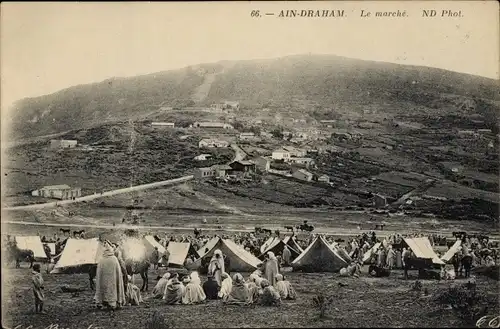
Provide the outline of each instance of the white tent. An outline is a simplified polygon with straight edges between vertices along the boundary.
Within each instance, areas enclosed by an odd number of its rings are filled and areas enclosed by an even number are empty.
[[[417,258],[432,259],[433,264],[442,265],[446,264],[436,255],[427,237],[422,237],[420,238],[405,238],[404,240],[405,242],[413,252]]]
[[[363,259],[363,263],[367,262],[371,257],[372,257],[373,253],[377,252],[378,248],[382,245],[380,244],[382,243],[378,242],[364,254]]]
[[[161,259],[164,254],[165,254],[166,250],[162,245],[155,240],[153,236],[148,235],[143,238],[144,244],[146,246],[146,250],[148,258],[152,255],[154,248],[156,247],[158,248],[159,256],[159,263],[161,263]]]
[[[169,265],[183,266],[186,259],[189,254],[191,249],[193,248],[190,243],[174,242],[172,241],[168,243],[167,250],[169,253]]]
[[[54,256],[55,254],[55,249],[56,251],[55,245],[57,244],[53,243],[46,243],[48,247],[49,247],[51,251],[51,255]]]
[[[195,266],[201,267],[203,260],[210,260],[215,250],[220,249],[223,254],[229,259],[231,271],[248,272],[254,271],[262,262],[252,254],[231,240],[227,239],[222,239],[217,237],[217,238],[211,240],[197,252],[201,257],[195,261]]]
[[[303,249],[297,242],[293,236],[286,236],[283,240],[284,243],[289,246],[301,253],[304,251]]]
[[[462,242],[459,238],[441,258],[444,262],[449,262],[451,259],[458,251],[461,247]]]
[[[343,267],[345,267],[350,263],[342,257],[338,251],[332,248],[324,238],[324,237],[320,235],[314,239],[314,241],[292,262],[292,266],[294,269],[318,272],[338,272]]]
[[[42,259],[46,259],[47,257],[45,253],[43,245],[39,236],[16,236],[15,238],[16,244],[19,249],[25,250],[29,250],[33,251],[34,255],[35,258]]]
[[[260,248],[260,252],[263,253],[267,250],[269,250],[271,246],[275,245],[275,244],[279,243],[280,239],[277,237],[271,237],[265,241]]]
[[[68,238],[65,246],[60,258],[50,273],[53,274],[62,273],[64,269],[85,265],[97,264],[102,256],[103,249],[101,244],[97,238],[87,239],[76,239]]]
[[[197,251],[199,257],[201,257],[212,250],[217,244],[218,243],[220,238],[216,237],[215,237],[210,240],[201,248]]]

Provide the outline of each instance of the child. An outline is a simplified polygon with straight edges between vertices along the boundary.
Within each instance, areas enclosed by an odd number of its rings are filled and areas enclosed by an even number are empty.
[[[34,264],[33,266],[33,270],[32,274],[33,274],[32,280],[33,284],[33,289],[35,300],[35,313],[39,313],[46,314],[43,310],[44,294],[43,289],[44,291],[44,282],[42,277],[40,268],[40,264]]]

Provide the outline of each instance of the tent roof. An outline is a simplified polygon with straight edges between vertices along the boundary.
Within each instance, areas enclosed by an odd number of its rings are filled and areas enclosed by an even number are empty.
[[[186,259],[189,254],[190,250],[192,247],[190,243],[176,242],[172,241],[168,243],[167,249],[170,254],[169,259],[169,264],[180,266],[183,266]]]
[[[25,250],[29,250],[33,251],[35,259],[36,258],[45,259],[47,258],[43,245],[39,236],[16,236],[15,238],[16,244],[19,249]]]
[[[275,244],[279,243],[280,239],[277,237],[270,237],[264,242],[260,248],[260,252],[263,253],[267,250],[268,250],[270,246]]]
[[[215,237],[210,240],[201,248],[197,251],[199,257],[202,257],[209,252],[216,246],[220,239],[219,237]]]
[[[421,237],[419,238],[404,238],[405,242],[413,252],[417,258],[432,259],[433,264],[443,265],[445,264],[435,253],[427,237]]]
[[[368,261],[371,257],[374,252],[376,252],[381,245],[380,241],[379,243],[378,241],[377,243],[365,253],[363,257],[363,263]]]
[[[55,255],[55,251],[56,249],[55,247],[56,243],[44,243],[49,247],[51,251],[51,255]]]
[[[457,239],[454,244],[450,248],[441,258],[441,260],[445,262],[449,262],[454,255],[458,252],[461,246],[462,242],[460,239]]]
[[[319,236],[292,262],[292,266],[296,268],[309,267],[319,272],[335,272],[348,265],[348,262],[335,250],[326,242],[323,236]]]
[[[160,254],[161,255],[165,253],[166,249],[154,239],[154,237],[150,235],[148,235],[144,236],[145,243],[148,250],[149,251],[153,249],[155,248],[153,247],[157,247]]]
[[[261,253],[258,258],[261,259],[270,251],[274,252],[275,254],[282,253],[284,249],[285,245],[289,249],[292,255],[292,259],[294,259],[300,255],[302,251],[299,251],[295,249],[291,246],[290,245],[286,245],[281,239],[277,238]]]
[[[283,240],[284,243],[296,250],[300,252],[301,253],[304,251],[300,245],[297,242],[293,236],[286,236]]]
[[[65,268],[86,265],[97,264],[102,254],[102,246],[97,238],[87,239],[76,239],[68,238],[65,246],[60,258],[50,273],[52,274],[57,273],[61,273]]]
[[[250,253],[243,248],[239,246],[231,240],[227,239],[222,239],[217,237],[209,241],[198,253],[201,257],[195,262],[201,264],[202,259],[209,257],[211,258],[216,249],[220,249],[225,256],[230,258],[229,259],[231,271],[250,272],[256,269],[261,262],[260,260]],[[205,250],[208,248],[208,251]]]

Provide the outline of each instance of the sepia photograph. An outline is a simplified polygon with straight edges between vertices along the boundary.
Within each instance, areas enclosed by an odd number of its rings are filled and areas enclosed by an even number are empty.
[[[500,142],[500,45],[499,2],[488,1],[312,1],[138,2],[4,2],[0,5],[1,139],[1,300],[3,329],[107,329],[365,327],[416,328],[500,328],[499,146]]]

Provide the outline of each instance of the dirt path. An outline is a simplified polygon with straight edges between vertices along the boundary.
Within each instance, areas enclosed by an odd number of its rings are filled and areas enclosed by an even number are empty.
[[[3,208],[3,210],[31,210],[49,208],[55,207],[60,205],[64,205],[93,200],[105,197],[137,191],[149,189],[182,183],[192,180],[195,176],[190,175],[174,179],[152,183],[133,186],[125,188],[113,190],[95,194],[77,198],[74,200],[65,200],[61,201],[30,205],[9,207]]]
[[[134,225],[123,225],[123,224],[114,226],[110,225],[103,225],[83,223],[44,223],[24,221],[2,221],[3,225],[8,224],[32,226],[53,227],[61,227],[94,228],[110,230],[123,229],[156,230],[163,232],[182,231],[192,231],[195,227],[200,228],[204,231],[246,232],[254,232],[254,226],[248,225],[241,225],[241,227],[233,228],[228,227],[225,224],[222,230],[215,225],[207,224],[201,224],[197,221],[191,226],[156,226]],[[314,231],[315,234],[324,234],[334,236],[355,236],[368,230],[362,230],[343,228],[327,227],[329,228],[319,228]],[[420,233],[429,234],[446,234],[451,235],[452,230],[419,230]],[[383,237],[399,233],[404,233],[403,230],[395,231],[384,230],[382,231],[375,231],[378,237]],[[275,226],[278,224],[274,223],[271,225],[266,225],[266,228],[273,230],[279,229],[283,234],[287,234],[282,225]],[[493,240],[499,240],[500,236],[497,234],[490,234],[490,238]]]

